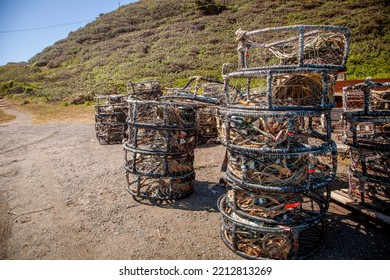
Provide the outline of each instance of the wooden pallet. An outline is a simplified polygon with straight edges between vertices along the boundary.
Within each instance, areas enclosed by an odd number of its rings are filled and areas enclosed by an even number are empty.
[[[359,212],[370,217],[390,225],[390,216],[388,216],[382,213],[368,208],[354,201],[348,196],[347,191],[342,189],[343,190],[335,190],[331,192],[331,199],[336,202],[341,204],[351,209]]]

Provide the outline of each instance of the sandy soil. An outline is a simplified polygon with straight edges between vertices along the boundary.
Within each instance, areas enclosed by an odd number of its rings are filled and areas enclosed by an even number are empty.
[[[221,216],[216,207],[216,201],[226,190],[221,187],[213,188],[214,193],[207,188],[219,180],[224,148],[218,145],[201,146],[196,151],[195,165],[197,182],[194,193],[189,197],[169,205],[150,205],[136,202],[125,189],[126,181],[123,168],[124,154],[122,145],[100,145],[95,137],[93,121],[89,124],[74,123],[33,125],[31,116],[6,108],[7,112],[18,117],[13,121],[0,126],[0,259],[196,259],[241,259],[226,247],[219,236],[220,220]],[[329,225],[324,247],[312,259],[390,259],[390,239],[389,228],[332,203],[328,214]],[[341,167],[339,179],[332,184],[336,188],[345,185],[344,177],[345,167]]]

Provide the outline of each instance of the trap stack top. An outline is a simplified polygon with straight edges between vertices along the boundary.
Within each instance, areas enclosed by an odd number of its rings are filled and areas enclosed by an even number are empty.
[[[329,206],[330,192],[329,185],[335,177],[337,166],[337,146],[331,139],[331,109],[335,106],[332,87],[338,72],[344,70],[348,52],[349,31],[344,28],[332,26],[292,26],[288,27],[271,28],[247,32],[240,30],[236,32],[238,44],[239,66],[237,70],[229,72],[229,65],[223,65],[223,74],[227,106],[220,110],[223,129],[223,141],[227,149],[227,161],[224,176],[229,188],[227,194],[220,198],[218,205],[223,217],[221,236],[226,245],[236,253],[246,258],[261,259],[292,259],[307,258],[319,249],[324,235],[325,215]]]
[[[128,95],[94,95],[95,119],[95,126],[96,136],[100,144],[115,144],[122,143],[125,136],[125,132],[127,128],[126,120],[127,106],[126,100]]]
[[[124,144],[126,162],[125,167],[129,192],[135,197],[154,200],[171,200],[185,197],[192,193],[195,177],[193,166],[194,156],[194,148],[196,147],[197,139],[196,106],[186,103],[143,100],[136,100],[128,98],[128,131],[127,140]]]
[[[351,161],[348,174],[349,180],[349,184],[348,193],[351,199],[363,205],[386,214],[390,214],[390,180],[388,172],[390,167],[390,83],[376,83],[368,79],[365,82],[347,87],[343,87],[343,103],[346,110],[343,114],[343,134],[342,141],[349,146],[350,159]]]

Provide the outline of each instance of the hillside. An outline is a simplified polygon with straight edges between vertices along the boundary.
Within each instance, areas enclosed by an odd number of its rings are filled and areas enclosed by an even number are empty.
[[[52,102],[59,101],[75,103],[90,99],[95,94],[101,94],[111,92],[124,93],[126,82],[155,79],[161,81],[163,86],[182,86],[190,75],[200,75],[221,79],[221,65],[226,62],[237,63],[235,32],[238,28],[245,30],[251,30],[269,27],[300,24],[337,25],[348,27],[352,31],[350,56],[347,66],[347,79],[354,79],[370,77],[377,78],[390,77],[389,57],[390,35],[389,9],[388,1],[362,0],[302,0],[296,1],[276,0],[143,0],[119,8],[111,13],[101,15],[83,28],[71,33],[65,38],[48,47],[25,63],[9,64],[0,67],[0,98],[4,95],[21,103],[36,102]]]

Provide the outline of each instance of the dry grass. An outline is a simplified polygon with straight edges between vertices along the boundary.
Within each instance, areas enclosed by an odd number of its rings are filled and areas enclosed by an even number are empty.
[[[0,123],[5,123],[10,121],[16,118],[15,116],[5,113],[3,109],[0,108]]]
[[[94,123],[94,105],[71,105],[67,106],[56,104],[55,105],[49,104],[26,104],[24,105],[14,105],[18,110],[33,116],[33,124],[54,123]]]

